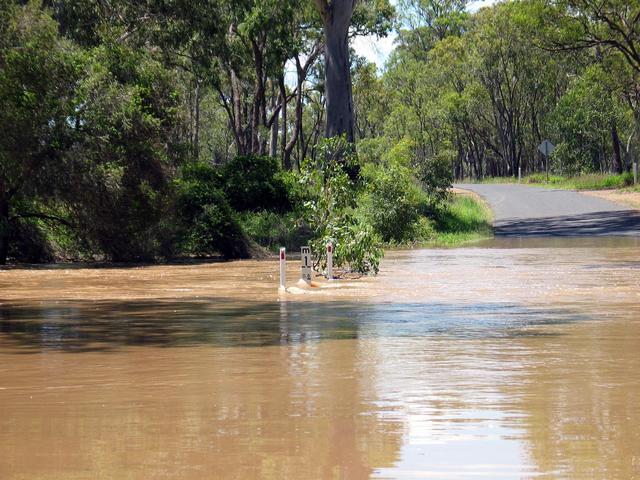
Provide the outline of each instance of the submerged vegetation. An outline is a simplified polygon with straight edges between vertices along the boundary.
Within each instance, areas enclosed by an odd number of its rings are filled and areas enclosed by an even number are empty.
[[[145,2],[81,0],[0,1],[0,262],[69,260],[156,261],[185,256],[251,257],[282,246],[293,248],[308,243],[319,253],[329,239],[336,244],[336,264],[362,272],[376,272],[385,245],[454,244],[491,234],[487,211],[473,200],[448,194],[453,178],[515,175],[519,168],[533,183],[549,168],[552,178],[571,177],[556,184],[582,186],[627,184],[637,142],[640,59],[636,56],[639,2],[605,2],[595,12],[590,1],[509,0],[470,14],[466,0],[363,0],[355,2],[272,0],[207,0],[184,2],[152,0]],[[396,32],[395,48],[385,65],[374,65],[348,47],[358,35],[384,36]],[[547,163],[536,148],[545,137],[558,146]],[[619,176],[583,181],[582,174],[604,175],[612,170]]]

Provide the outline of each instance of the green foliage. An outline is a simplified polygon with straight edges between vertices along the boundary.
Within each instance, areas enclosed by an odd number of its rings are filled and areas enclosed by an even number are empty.
[[[357,159],[344,139],[332,138],[322,143],[316,160],[310,158],[304,162],[301,169],[300,182],[306,189],[306,200],[303,206],[303,218],[312,229],[311,247],[318,255],[318,263],[323,266],[326,255],[325,243],[331,241],[335,244],[334,265],[339,268],[347,267],[352,271],[362,273],[377,273],[382,255],[381,241],[371,225],[366,223],[355,215],[357,189],[346,171],[355,170]]]
[[[260,245],[267,248],[272,251],[276,251],[281,247],[285,247],[289,250],[296,250],[305,245],[310,236],[311,232],[308,227],[304,223],[299,221],[298,215],[292,212],[283,214],[270,211],[260,211],[258,212],[245,212],[240,215],[240,222],[245,233]]]
[[[364,274],[372,273],[377,274],[379,270],[379,264],[384,254],[380,239],[372,226],[348,216],[344,216],[336,221],[329,222],[323,236],[317,238],[311,244],[313,251],[320,252],[319,259],[322,268],[326,267],[326,245],[330,240],[335,244],[334,257],[334,266],[338,268],[347,267],[352,272]]]
[[[54,254],[52,245],[43,233],[42,229],[34,221],[22,221],[15,224],[11,231],[9,256],[19,262],[36,263],[48,262],[54,260]]]
[[[453,208],[447,191],[453,177],[483,179],[542,172],[546,166],[536,147],[546,137],[558,144],[552,159],[552,184],[574,188],[599,188],[628,185],[631,175],[609,176],[605,172],[627,170],[637,154],[640,124],[636,19],[639,5],[619,0],[595,6],[582,0],[501,2],[470,14],[464,0],[399,0],[398,46],[384,70],[359,58],[352,62],[353,108],[359,159],[343,140],[318,141],[327,123],[325,65],[317,61],[324,28],[315,3],[289,0],[170,2],[151,0],[147,2],[76,0],[43,3],[0,0],[0,251],[0,263],[9,249],[13,258],[48,259],[61,249],[82,250],[85,259],[148,260],[182,254],[198,255],[220,252],[229,257],[248,256],[252,246],[247,234],[268,247],[297,246],[310,238],[316,252],[324,252],[324,241],[334,240],[338,264],[363,272],[377,270],[380,243],[406,243],[449,235],[460,239],[483,227],[463,219],[473,208],[455,199]],[[395,10],[388,0],[358,1],[349,30],[353,34],[389,32]],[[282,82],[285,65],[295,65],[299,88]],[[603,175],[584,177],[586,171]],[[524,181],[541,181],[533,175]]]
[[[271,157],[249,156],[237,156],[222,168],[221,177],[224,181],[224,190],[231,206],[238,211],[250,211],[267,210],[283,212],[289,210],[291,206],[287,191],[287,176],[281,171],[277,160]]]
[[[414,241],[418,238],[420,213],[428,202],[425,194],[415,182],[410,169],[394,162],[387,165],[376,166],[369,164],[363,169],[362,174],[366,189],[360,200],[360,210],[366,221],[382,239],[386,243],[401,243]]]
[[[73,142],[69,122],[74,112],[74,88],[81,74],[81,57],[71,44],[58,37],[56,23],[33,2],[21,7],[11,2],[0,9],[0,73],[0,127],[2,131],[0,138],[0,263],[4,263],[8,250],[9,240],[19,237],[19,229],[26,226],[21,219],[34,218],[43,212],[19,209],[20,205],[33,205],[36,199],[40,204],[55,202],[59,193],[65,189],[66,182],[57,183],[57,179],[65,180],[64,171],[70,166],[63,155]]]
[[[601,66],[597,65],[586,70],[583,76],[576,80],[571,87],[559,101],[549,120],[555,137],[560,140],[553,154],[553,169],[568,176],[601,170],[602,161],[600,155],[611,155],[611,149],[603,146],[608,144],[612,124],[620,124],[623,117],[623,108],[618,97],[613,93]]]
[[[439,208],[448,199],[448,191],[452,184],[452,175],[451,170],[452,160],[455,156],[455,153],[449,150],[441,150],[435,156],[424,159],[418,166],[418,177],[429,196],[431,205],[434,210]]]
[[[98,251],[117,261],[151,260],[160,255],[166,232],[162,222],[168,212],[172,195],[169,178],[180,159],[178,143],[174,136],[177,119],[176,113],[177,103],[170,74],[162,65],[145,52],[116,45],[95,48],[87,55],[86,72],[76,91],[76,113],[73,119],[76,142],[68,154],[75,162],[71,186],[64,196],[86,240]]]
[[[219,187],[219,174],[212,167],[201,164],[197,164],[185,168],[181,179],[176,182],[177,198],[176,210],[178,226],[175,233],[179,251],[195,255],[207,255],[217,251],[227,258],[247,258],[250,254],[249,241],[242,229],[236,213],[229,204],[223,192]]]

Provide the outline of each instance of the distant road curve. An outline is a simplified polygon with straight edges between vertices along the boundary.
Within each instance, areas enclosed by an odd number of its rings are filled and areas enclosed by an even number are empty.
[[[640,235],[640,212],[602,199],[584,195],[574,191],[552,189],[513,184],[454,184],[456,188],[469,190],[478,194],[485,199],[493,211],[495,234],[499,236],[631,236]]]

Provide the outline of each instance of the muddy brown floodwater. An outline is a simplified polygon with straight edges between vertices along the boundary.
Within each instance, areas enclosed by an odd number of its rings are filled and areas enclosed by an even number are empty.
[[[277,264],[271,261],[129,268],[72,268],[0,270],[0,479],[265,479],[466,478],[640,479],[640,243],[636,239],[570,239],[495,240],[477,247],[452,250],[412,250],[389,252],[378,277],[339,282],[310,294],[277,296]],[[296,264],[290,264],[289,278],[294,278]]]

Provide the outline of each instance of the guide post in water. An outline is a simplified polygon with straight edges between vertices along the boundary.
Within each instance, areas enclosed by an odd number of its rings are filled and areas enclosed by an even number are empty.
[[[326,270],[326,276],[328,280],[334,279],[333,278],[333,244],[332,242],[328,242],[326,246],[327,259]]]
[[[312,269],[311,256],[311,251],[309,246],[302,246],[301,249],[301,279],[307,283],[307,284],[311,284]]]
[[[280,281],[279,290],[285,290],[286,286],[286,248],[282,247],[280,250],[279,258],[280,260]]]

